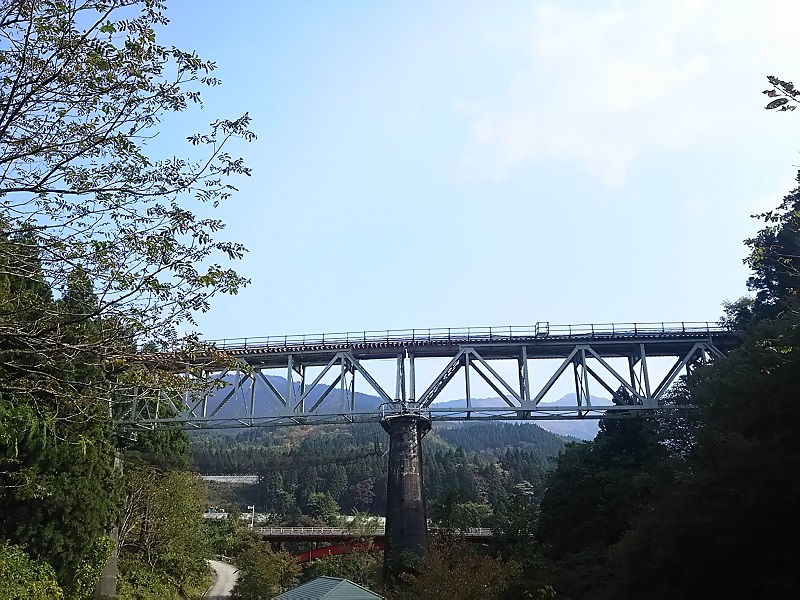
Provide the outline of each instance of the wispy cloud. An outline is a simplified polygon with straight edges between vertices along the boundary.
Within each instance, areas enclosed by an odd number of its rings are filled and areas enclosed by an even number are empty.
[[[800,22],[800,3],[787,0],[762,2],[675,0],[671,1],[591,3],[592,9],[564,8],[562,3],[537,3],[527,17],[511,31],[490,31],[485,43],[502,47],[505,53],[525,55],[525,66],[512,74],[503,90],[455,106],[469,124],[471,137],[460,162],[464,175],[502,179],[520,165],[539,160],[573,161],[609,185],[621,185],[634,162],[646,154],[704,146],[724,140],[733,125],[759,105],[758,87],[766,74],[780,74],[780,67],[796,68],[800,45],[789,24]]]

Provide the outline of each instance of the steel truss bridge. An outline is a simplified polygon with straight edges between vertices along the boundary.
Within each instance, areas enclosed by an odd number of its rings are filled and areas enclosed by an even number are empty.
[[[739,343],[735,333],[715,324],[692,322],[562,325],[540,322],[533,326],[448,329],[422,329],[234,339],[216,341],[214,354],[193,359],[184,375],[199,382],[216,383],[197,391],[175,396],[163,390],[137,391],[123,401],[115,414],[116,424],[125,429],[187,429],[376,422],[383,417],[407,413],[420,414],[433,421],[494,420],[592,419],[629,416],[662,408],[666,392],[680,374],[721,356]],[[576,405],[556,406],[540,402],[555,383],[570,370],[574,380]],[[434,402],[445,387],[459,374],[464,378],[465,403],[461,406],[440,406]],[[633,399],[633,405],[593,406],[590,386],[617,398],[621,388]],[[476,376],[497,394],[496,406],[476,405],[470,390]],[[418,364],[434,359],[448,361],[431,380],[419,381]],[[531,361],[546,361],[555,368],[548,377],[533,382],[528,372]],[[383,402],[380,406],[361,406],[355,393],[357,380]],[[672,358],[672,366],[656,379],[648,363],[651,358]],[[389,359],[395,364],[394,377],[378,376],[372,364]],[[334,413],[322,402],[332,394],[340,396]],[[171,354],[153,357],[162,366],[173,360]],[[286,382],[278,386],[266,374],[281,374]],[[509,372],[512,364],[513,378],[500,374]]]

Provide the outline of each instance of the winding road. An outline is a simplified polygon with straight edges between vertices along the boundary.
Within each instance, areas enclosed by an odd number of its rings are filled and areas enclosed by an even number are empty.
[[[222,600],[230,598],[232,590],[238,578],[238,572],[235,566],[224,562],[213,560],[209,560],[209,564],[215,572],[214,582],[202,597],[207,600]]]

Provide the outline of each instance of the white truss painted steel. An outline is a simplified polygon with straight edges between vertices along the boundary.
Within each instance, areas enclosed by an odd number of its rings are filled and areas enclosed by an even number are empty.
[[[126,429],[222,428],[333,423],[372,422],[389,415],[410,412],[421,413],[432,420],[583,419],[632,416],[642,411],[669,410],[661,404],[667,391],[681,373],[719,357],[739,343],[735,334],[711,323],[682,323],[573,325],[556,326],[541,322],[531,327],[436,329],[254,338],[217,341],[215,355],[197,358],[187,363],[170,354],[147,357],[146,361],[161,368],[186,369],[187,375],[206,385],[205,390],[177,398],[162,390],[146,392],[135,390],[117,405],[116,423]],[[572,370],[577,401],[574,406],[555,406],[540,402],[567,370]],[[458,373],[463,373],[467,397],[463,406],[439,406],[434,401]],[[394,395],[366,367],[371,361],[396,360]],[[417,396],[419,360],[448,359],[447,364]],[[497,406],[476,405],[471,395],[471,378],[476,376],[498,395]],[[557,360],[558,366],[544,383],[531,382],[530,361]],[[593,407],[590,386],[616,399],[623,389],[634,403]],[[657,382],[648,366],[648,358],[671,357],[675,362]],[[370,393],[381,399],[381,405],[360,406],[355,390],[356,379],[362,380]],[[514,362],[517,375],[512,382],[502,375],[499,365]],[[286,374],[282,389],[266,375],[279,369]],[[322,403],[339,395],[336,410]],[[621,358],[628,363],[623,371],[611,364]],[[310,382],[306,377],[308,368],[319,370]],[[265,394],[258,398],[257,387]]]

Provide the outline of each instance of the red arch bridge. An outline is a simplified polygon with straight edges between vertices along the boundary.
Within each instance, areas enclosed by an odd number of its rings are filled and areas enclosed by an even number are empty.
[[[299,552],[294,555],[298,563],[302,563],[324,557],[366,550],[384,550],[385,531],[383,527],[368,528],[363,530],[351,528],[319,527],[278,527],[274,528],[257,528],[253,530],[264,539],[277,545],[286,542],[305,542],[309,544],[309,550]],[[470,541],[485,541],[493,536],[492,530],[487,528],[471,528],[460,533],[463,538]],[[435,533],[436,529],[431,529],[430,533]],[[320,543],[328,544],[320,547]]]

